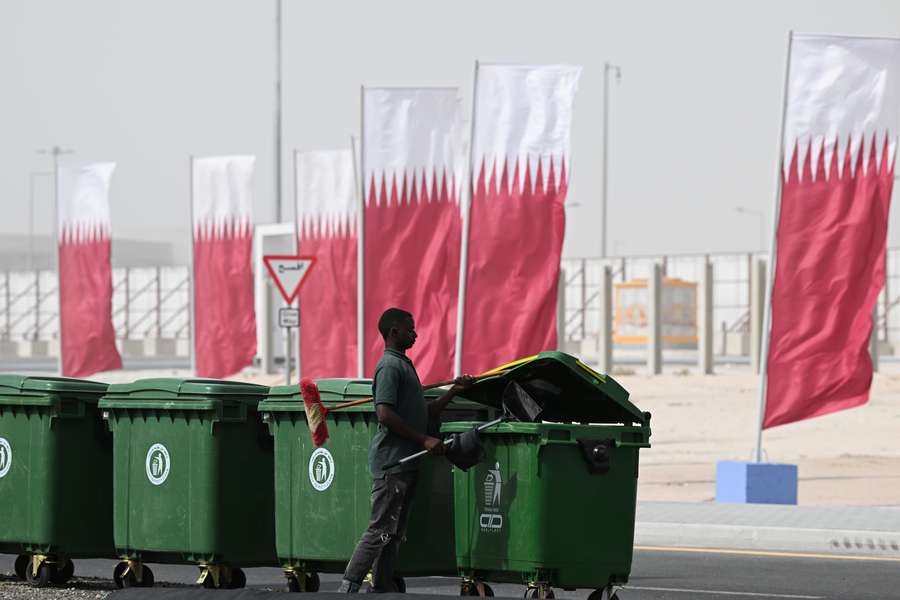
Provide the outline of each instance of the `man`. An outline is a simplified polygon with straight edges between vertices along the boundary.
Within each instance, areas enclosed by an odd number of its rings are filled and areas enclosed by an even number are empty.
[[[457,393],[471,386],[474,379],[469,376],[458,377],[448,392],[436,400],[426,403],[418,376],[412,362],[406,355],[406,350],[412,347],[417,338],[413,317],[408,311],[390,307],[379,319],[378,328],[385,342],[385,353],[376,367],[373,383],[374,402],[379,425],[369,448],[369,469],[373,478],[371,516],[369,525],[358,544],[345,571],[339,592],[357,592],[370,568],[373,573],[373,592],[395,592],[393,575],[400,544],[405,534],[410,508],[415,492],[419,460],[414,460],[388,470],[384,468],[424,448],[434,455],[444,454],[443,441],[426,434],[429,418],[435,419]]]

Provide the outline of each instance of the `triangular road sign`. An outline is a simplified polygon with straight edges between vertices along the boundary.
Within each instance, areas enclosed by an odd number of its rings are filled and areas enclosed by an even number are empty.
[[[297,296],[306,277],[315,263],[315,256],[264,255],[263,260],[268,270],[286,303],[290,305]]]

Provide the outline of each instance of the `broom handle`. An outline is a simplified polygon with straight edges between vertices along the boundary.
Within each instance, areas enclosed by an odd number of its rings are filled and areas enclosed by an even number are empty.
[[[327,408],[328,412],[332,411],[368,403],[373,401],[374,397],[368,397],[366,398],[360,399],[337,404]],[[429,390],[453,384],[456,379],[451,379],[423,386],[422,390]],[[505,373],[505,371],[496,371],[483,374],[475,377],[475,382],[489,377],[501,375]]]

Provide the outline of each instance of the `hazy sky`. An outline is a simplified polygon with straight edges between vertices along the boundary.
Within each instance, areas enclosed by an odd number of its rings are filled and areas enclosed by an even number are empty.
[[[570,203],[565,253],[570,256],[598,255],[601,212],[603,61],[622,66],[623,79],[611,89],[609,180],[610,253],[631,254],[756,250],[760,247],[759,219],[735,212],[736,205],[764,211],[768,226],[775,187],[777,133],[780,121],[787,31],[900,36],[900,3],[888,1],[552,1],[516,0],[394,1],[284,0],[284,168],[286,217],[293,219],[292,151],[345,147],[359,128],[359,85],[459,85],[469,113],[474,62],[568,62],[585,66],[575,107]],[[188,233],[189,155],[238,153],[257,155],[256,220],[274,222],[274,0],[1,0],[0,11],[0,233],[27,231],[30,174],[49,170],[50,162],[34,150],[55,144],[75,149],[78,160],[116,160],[119,166],[112,183],[113,236],[178,240],[183,252]],[[36,176],[37,217],[45,232],[51,215],[49,181]],[[900,244],[896,207],[892,212],[890,243]]]

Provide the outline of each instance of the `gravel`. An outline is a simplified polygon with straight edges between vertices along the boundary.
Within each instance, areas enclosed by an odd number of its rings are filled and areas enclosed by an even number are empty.
[[[0,600],[49,600],[53,599],[74,600],[105,600],[116,588],[114,581],[107,579],[85,578],[75,577],[64,586],[52,586],[44,588],[38,588],[18,579],[15,575],[7,574],[0,574]]]

